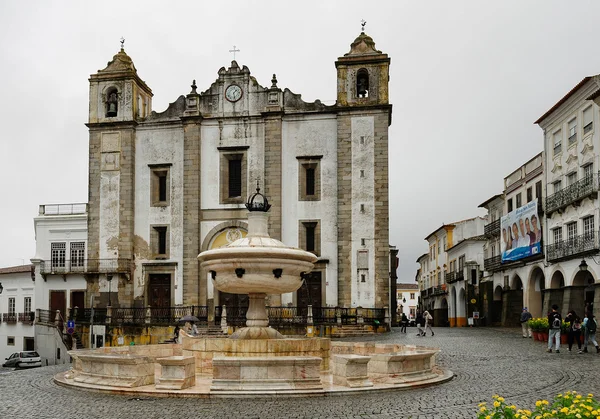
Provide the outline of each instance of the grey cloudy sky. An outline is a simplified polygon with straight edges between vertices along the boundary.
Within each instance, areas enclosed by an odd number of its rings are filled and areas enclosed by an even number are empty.
[[[399,281],[414,281],[416,258],[427,250],[423,237],[444,223],[483,214],[476,206],[502,189],[503,177],[543,149],[541,130],[532,123],[585,76],[600,73],[600,56],[597,52],[597,20],[600,15],[600,2],[591,0],[567,2],[550,0],[454,1],[289,1],[165,2],[88,1],[24,2],[6,0],[0,3],[0,43],[2,88],[0,106],[0,157],[2,198],[0,202],[0,219],[3,225],[0,243],[0,267],[17,265],[35,255],[33,220],[39,204],[87,202],[87,146],[88,76],[104,66],[118,50],[120,36],[126,37],[125,49],[133,59],[140,75],[154,91],[153,109],[159,111],[188,91],[193,78],[202,92],[216,79],[219,67],[230,65],[233,44],[241,50],[236,57],[240,65],[247,65],[262,86],[269,86],[272,74],[276,72],[280,86],[302,94],[304,99],[332,103],[336,96],[335,59],[349,51],[349,45],[360,32],[360,19],[367,20],[366,32],[375,39],[377,47],[391,56],[390,102],[394,104],[390,140],[390,241],[400,249]]]

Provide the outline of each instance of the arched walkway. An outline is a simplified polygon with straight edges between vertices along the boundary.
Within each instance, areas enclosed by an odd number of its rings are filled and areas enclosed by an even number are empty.
[[[466,319],[467,314],[465,313],[466,307],[466,294],[464,288],[461,288],[458,293],[458,313],[461,313],[460,314],[457,319],[457,326],[459,327],[463,327],[467,325],[467,317]]]
[[[546,289],[544,293],[544,302],[542,311],[542,315],[546,316],[551,310],[552,305],[557,305],[561,310],[563,301],[564,287],[565,282],[563,272],[557,269],[552,275],[550,281],[550,288]]]
[[[449,321],[450,327],[456,327],[457,317],[457,301],[456,288],[454,285],[451,289],[450,293],[450,297],[451,305],[449,311],[450,311],[449,316]]]
[[[570,310],[575,310],[581,317],[585,311],[586,303],[594,301],[594,285],[595,280],[592,273],[588,270],[579,270],[573,279],[572,286],[565,288],[563,300],[563,310],[565,313]]]
[[[533,317],[542,317],[543,299],[543,295],[545,287],[545,278],[543,270],[539,267],[536,266],[531,272],[528,283],[527,292],[528,296],[527,301],[527,306],[529,311]]]
[[[497,326],[501,324],[502,320],[502,315],[503,301],[502,297],[503,291],[501,286],[497,285],[494,290],[492,303],[490,313],[491,321],[491,325],[495,325]]]
[[[523,306],[523,284],[519,275],[515,274],[510,285],[510,289],[504,292],[503,297],[503,302],[502,325],[505,326],[511,326],[515,327],[520,325],[520,316]]]

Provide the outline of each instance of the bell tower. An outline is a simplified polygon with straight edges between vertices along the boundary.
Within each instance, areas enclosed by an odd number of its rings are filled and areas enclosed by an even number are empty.
[[[351,45],[350,51],[336,61],[338,86],[337,91],[337,106],[358,106],[388,104],[388,90],[390,57],[375,48],[375,43],[371,37],[364,33],[364,25],[363,30]]]
[[[131,58],[125,53],[122,40],[120,50],[104,69],[90,76],[89,119],[87,125],[89,129],[89,174],[88,250],[88,291],[97,298],[94,304],[104,306],[111,300],[113,305],[133,305],[133,292],[126,288],[131,287],[132,265],[134,250],[135,168],[136,127],[151,111],[152,91],[139,76]]]
[[[337,110],[338,242],[338,304],[342,306],[384,307],[389,305],[389,216],[388,131],[391,120],[392,107],[389,103],[388,88],[390,59],[388,55],[376,49],[374,40],[364,33],[364,20],[362,31],[351,45],[350,51],[336,61],[337,77]]]

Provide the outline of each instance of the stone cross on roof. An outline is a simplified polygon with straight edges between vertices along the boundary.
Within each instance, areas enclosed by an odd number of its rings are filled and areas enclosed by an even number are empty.
[[[235,60],[235,54],[236,52],[240,52],[240,50],[235,48],[237,47],[234,45],[232,50],[230,50],[228,51],[233,53],[233,60]]]

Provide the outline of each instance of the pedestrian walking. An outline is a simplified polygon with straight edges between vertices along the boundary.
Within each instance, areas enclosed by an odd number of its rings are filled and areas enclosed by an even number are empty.
[[[428,311],[425,311],[423,315],[425,320],[425,324],[423,337],[424,336],[426,336],[427,330],[431,331],[431,335],[434,336],[434,333],[432,329],[431,325],[433,321],[433,317],[431,315]]]
[[[402,313],[401,322],[401,333],[406,333],[406,329],[408,324],[408,319],[405,313]]]
[[[595,346],[597,353],[600,353],[600,348],[596,340],[597,321],[592,313],[588,313],[584,319],[583,324],[585,331],[585,339],[583,352],[587,353],[587,345],[589,341]]]
[[[425,336],[424,329],[423,329],[425,325],[425,320],[423,316],[420,312],[418,312],[415,320],[417,328],[418,333],[416,335],[420,337]]]
[[[531,338],[532,336],[532,331],[528,323],[531,318],[532,320],[532,316],[527,307],[523,307],[520,320],[522,328],[522,337],[525,338]]]
[[[582,353],[581,340],[581,336],[582,326],[581,319],[579,318],[574,310],[570,310],[565,318],[565,322],[568,323],[568,351],[571,352],[572,348],[574,342],[577,342],[579,353]]]
[[[552,310],[548,315],[549,334],[548,343],[548,347],[547,352],[552,353],[553,339],[555,342],[555,347],[556,353],[560,353],[560,338],[562,322],[562,318],[558,310],[558,305],[555,304],[551,306]]]

